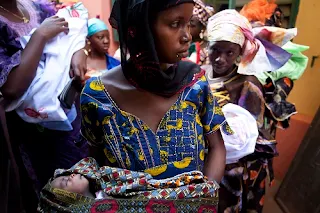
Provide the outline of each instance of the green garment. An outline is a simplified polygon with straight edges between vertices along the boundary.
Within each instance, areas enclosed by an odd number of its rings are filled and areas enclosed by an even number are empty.
[[[265,72],[256,74],[256,76],[262,84],[266,84],[266,79],[270,77],[273,81],[276,81],[282,78],[287,77],[294,81],[300,78],[304,72],[307,66],[308,62],[308,57],[302,54],[302,52],[307,50],[310,48],[307,46],[301,45],[290,42],[286,43],[282,48],[288,52],[292,54],[292,56],[288,62],[282,67],[276,71],[272,72]]]
[[[196,47],[195,42],[191,44],[189,48],[189,58],[193,52],[196,52]]]

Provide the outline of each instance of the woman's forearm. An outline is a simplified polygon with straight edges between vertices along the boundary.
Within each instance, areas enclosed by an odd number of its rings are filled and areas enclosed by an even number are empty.
[[[208,136],[207,137],[209,145],[208,151],[208,155],[206,156],[204,170],[204,175],[206,175],[207,176],[209,180],[216,180],[219,184],[224,174],[226,162],[226,150],[220,133],[219,131],[217,132],[212,134]]]
[[[218,148],[212,149],[212,147],[209,151],[208,155],[206,159],[204,171],[204,175],[206,175],[207,176],[209,180],[214,180],[220,183],[224,174],[225,168],[225,156],[226,158],[225,148]]]
[[[36,31],[35,32],[26,46],[26,48],[22,51],[20,65],[12,69],[10,73],[6,82],[1,89],[2,94],[6,99],[11,100],[17,99],[23,95],[30,85],[36,74],[37,69],[46,41],[44,37]]]

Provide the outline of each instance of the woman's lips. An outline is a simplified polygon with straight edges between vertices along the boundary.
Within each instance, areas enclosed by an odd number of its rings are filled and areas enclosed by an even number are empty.
[[[187,58],[189,55],[189,51],[187,50],[179,53],[177,54],[182,58]]]

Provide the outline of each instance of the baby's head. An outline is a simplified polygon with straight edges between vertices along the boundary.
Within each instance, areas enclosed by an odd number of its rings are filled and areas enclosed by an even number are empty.
[[[79,174],[72,174],[68,176],[60,176],[56,178],[51,182],[51,186],[54,188],[56,188],[61,189],[66,191],[75,193],[83,195],[89,197],[95,197],[91,194],[90,189],[90,187],[88,179],[83,176]]]

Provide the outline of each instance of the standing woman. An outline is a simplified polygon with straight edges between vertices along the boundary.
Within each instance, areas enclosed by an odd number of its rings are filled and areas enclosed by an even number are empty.
[[[214,13],[214,9],[210,6],[205,5],[202,1],[203,0],[195,0],[195,4],[193,12],[193,15],[191,19],[190,31],[192,36],[192,41],[193,43],[189,49],[189,53],[190,55],[189,59],[194,62],[201,66],[202,65],[210,64],[210,59],[209,61],[207,46],[208,46],[207,37],[207,32],[206,28],[207,26],[208,20]]]
[[[9,102],[22,96],[27,90],[36,74],[37,68],[44,48],[47,42],[60,33],[68,33],[68,24],[63,18],[51,17],[54,13],[54,9],[49,5],[27,0],[0,0],[0,91],[5,101]],[[42,128],[34,124],[26,123],[14,112],[11,112],[7,114],[7,122],[14,153],[20,168],[21,176],[25,177],[22,181],[26,180],[27,176],[31,178],[36,189],[40,189],[46,182],[56,168],[60,167],[64,167],[68,168],[80,159],[85,156],[84,150],[76,146],[76,143],[79,139],[80,120],[73,121],[73,132],[66,132],[52,131]],[[86,69],[86,56],[83,50],[80,50],[74,54],[72,61],[72,70],[71,75],[76,77],[80,80],[84,80],[84,76]],[[26,48],[22,48],[19,42],[19,37],[27,35],[33,28],[37,28]],[[27,205],[32,206],[30,200],[31,194],[26,193]],[[22,182],[23,192],[25,187],[29,187],[32,183]]]
[[[89,53],[89,56],[87,60],[87,66],[88,72],[87,74],[91,76],[96,75],[100,75],[104,71],[112,69],[116,66],[120,65],[120,62],[116,59],[107,54],[108,52],[110,44],[110,37],[109,33],[108,28],[105,23],[101,19],[93,18],[88,21],[88,34],[87,49]]]
[[[195,170],[201,171],[211,180],[221,181],[225,164],[225,148],[220,133],[220,127],[226,124],[222,113],[210,91],[208,83],[199,66],[191,62],[181,61],[181,58],[187,57],[191,37],[189,28],[194,4],[192,0],[168,0],[156,1],[146,0],[137,2],[133,0],[117,0],[114,5],[110,21],[111,25],[119,30],[121,50],[121,65],[99,77],[94,77],[87,81],[81,96],[82,124],[82,133],[90,144],[91,156],[95,158],[100,165],[110,165],[135,171],[145,171],[157,179],[169,178],[182,173]],[[131,57],[127,60],[127,48]],[[205,148],[209,150],[205,159]]]
[[[231,103],[238,106],[234,106],[232,113],[236,114],[240,109],[247,111],[253,122],[243,125],[250,120],[242,121],[238,131],[234,130],[236,135],[247,135],[249,139],[237,144],[235,140],[229,141],[225,140],[226,147],[231,147],[227,149],[227,162],[225,173],[221,185],[219,205],[219,212],[262,212],[264,202],[265,188],[267,176],[272,181],[273,177],[272,162],[272,158],[277,155],[275,138],[271,135],[270,126],[265,120],[275,120],[267,111],[264,89],[262,85],[254,74],[265,71],[275,71],[285,64],[289,59],[291,55],[289,54],[280,47],[273,44],[274,41],[281,41],[286,42],[294,36],[291,32],[284,29],[276,28],[264,29],[260,31],[266,33],[275,40],[261,40],[253,33],[251,25],[247,19],[234,10],[224,10],[211,17],[208,24],[208,36],[211,66],[204,66],[211,88],[214,92],[223,111],[227,105]],[[282,91],[287,91],[293,85],[289,79],[284,81],[286,86]],[[250,150],[244,149],[246,143],[251,143],[252,149]],[[229,162],[229,160],[232,155],[242,156]],[[252,124],[257,128],[244,129]],[[255,129],[257,133],[255,137],[251,136]],[[280,103],[287,103],[284,98]],[[237,148],[232,150],[232,146]]]

